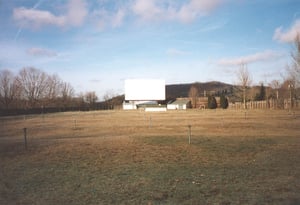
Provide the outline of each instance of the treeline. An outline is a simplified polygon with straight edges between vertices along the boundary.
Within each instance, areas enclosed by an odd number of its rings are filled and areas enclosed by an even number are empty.
[[[75,91],[71,84],[63,81],[59,76],[55,74],[51,75],[41,70],[31,67],[21,69],[17,74],[15,74],[9,70],[0,70],[0,115],[25,114],[34,114],[44,112],[52,112],[76,110],[87,110],[93,108],[97,108],[96,102],[98,98],[95,92],[88,92],[77,97],[75,95]]]
[[[297,35],[293,43],[294,45],[293,49],[291,53],[291,62],[285,69],[286,73],[281,74],[282,80],[275,79],[267,83],[266,87],[262,82],[260,86],[253,86],[251,73],[248,71],[247,64],[243,62],[241,62],[238,69],[236,73],[237,77],[237,83],[235,86],[231,86],[229,92],[226,89],[222,90],[218,89],[218,92],[214,92],[206,93],[205,89],[201,90],[198,83],[196,83],[190,87],[189,94],[192,103],[192,107],[195,108],[197,107],[197,100],[201,92],[205,96],[220,96],[225,95],[228,99],[230,103],[241,102],[243,103],[243,108],[247,110],[247,103],[252,101],[266,101],[267,106],[270,101],[274,102],[277,108],[299,108],[300,94],[300,34]],[[213,108],[216,107],[212,97],[211,103]]]

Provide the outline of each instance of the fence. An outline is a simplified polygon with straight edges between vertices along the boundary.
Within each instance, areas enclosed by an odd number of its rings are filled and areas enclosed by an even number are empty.
[[[250,101],[246,102],[246,108],[249,109],[289,109],[293,108],[298,109],[300,108],[300,101],[294,100],[291,104],[291,100],[289,99],[285,99],[282,101],[277,100],[273,99],[269,99],[271,100],[257,101]],[[229,103],[229,109],[244,109],[244,105],[243,102],[237,102],[233,103]]]

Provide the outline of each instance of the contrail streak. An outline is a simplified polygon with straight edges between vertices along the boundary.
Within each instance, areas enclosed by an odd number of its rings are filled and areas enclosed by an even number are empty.
[[[21,25],[18,30],[15,36],[14,41],[16,42],[20,35],[22,31],[24,25]],[[44,0],[38,0],[31,9],[35,9],[39,7],[39,6],[42,2]]]

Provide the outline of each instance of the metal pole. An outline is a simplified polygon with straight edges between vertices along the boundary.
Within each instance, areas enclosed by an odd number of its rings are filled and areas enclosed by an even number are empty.
[[[25,150],[27,150],[27,128],[23,128],[24,134],[24,140]]]
[[[188,125],[188,134],[189,140],[189,144],[191,144],[191,125]]]

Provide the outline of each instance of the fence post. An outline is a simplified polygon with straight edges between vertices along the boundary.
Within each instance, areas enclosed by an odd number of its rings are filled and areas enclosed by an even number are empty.
[[[25,150],[27,150],[27,128],[23,128],[24,134],[24,142]]]
[[[74,119],[74,128],[76,131],[77,127],[77,121],[78,120]]]
[[[191,144],[191,125],[188,125],[188,132],[189,144]]]
[[[152,124],[152,119],[150,115],[149,120],[149,128],[151,128]]]

